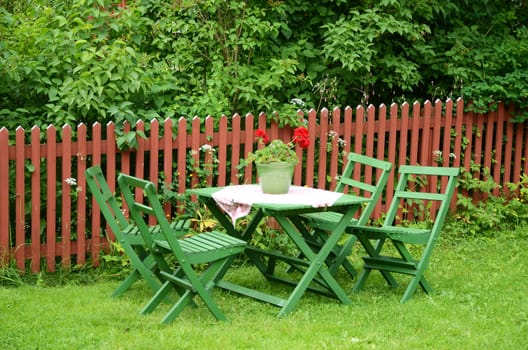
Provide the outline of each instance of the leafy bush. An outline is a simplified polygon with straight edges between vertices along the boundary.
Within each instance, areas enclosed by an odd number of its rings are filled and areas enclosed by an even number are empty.
[[[450,219],[445,231],[455,235],[466,236],[496,236],[505,230],[510,230],[528,223],[528,175],[523,175],[521,180],[518,184],[509,183],[506,189],[501,189],[500,195],[493,195],[492,192],[499,187],[490,176],[488,169],[480,169],[480,167],[473,166],[469,171],[462,169],[458,187],[457,210]],[[479,178],[475,177],[473,173],[482,171],[483,176]],[[481,197],[480,201],[472,199]]]

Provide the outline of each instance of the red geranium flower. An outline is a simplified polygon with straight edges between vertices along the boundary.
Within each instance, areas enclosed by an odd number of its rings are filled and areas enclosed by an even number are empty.
[[[294,131],[293,142],[299,144],[300,147],[304,149],[308,148],[310,144],[310,142],[307,128],[303,126],[298,126]]]
[[[264,130],[259,129],[257,130],[256,131],[256,139],[260,142],[265,143],[263,144],[268,144],[269,142],[270,141],[268,136]]]

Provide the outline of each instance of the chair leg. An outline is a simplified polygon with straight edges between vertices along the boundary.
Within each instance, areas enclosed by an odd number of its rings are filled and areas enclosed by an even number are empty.
[[[370,257],[377,257],[383,246],[386,240],[382,239],[378,240],[375,248],[366,237],[365,239],[358,234],[357,238],[366,251]],[[363,287],[372,269],[365,267],[360,274],[357,281],[353,287],[352,292],[359,292]],[[380,272],[388,284],[392,287],[397,287],[398,285],[397,281],[394,278],[389,271],[380,270]]]
[[[131,287],[138,279],[143,278],[150,288],[155,292],[159,289],[161,284],[159,279],[154,277],[155,275],[156,261],[141,248],[139,247],[133,247],[129,245],[123,245],[123,249],[128,257],[129,257],[131,266],[134,270],[121,284],[113,293],[111,297],[119,297]]]
[[[140,273],[136,270],[134,270],[114,291],[111,295],[112,298],[117,298],[121,296],[140,278]]]
[[[211,289],[215,286],[215,282],[213,279],[217,272],[222,266],[226,259],[222,259],[214,262],[205,270],[199,278],[199,284],[195,286],[196,294],[198,294],[214,316],[218,320],[225,321],[226,317],[214,301],[211,295]]]
[[[174,305],[166,315],[165,315],[160,323],[167,324],[173,321],[189,304],[193,304],[193,297],[198,293],[202,299],[216,319],[221,321],[225,321],[226,319],[225,315],[221,311],[214,302],[210,296],[209,292],[202,293],[198,292],[194,292],[190,290],[187,290]]]
[[[174,305],[170,310],[163,318],[161,322],[161,323],[166,324],[167,324],[173,321],[183,310],[187,305],[191,302],[194,295],[190,290],[187,290],[181,297]]]
[[[401,300],[402,303],[406,302],[415,292],[418,286],[419,285],[425,293],[429,294],[432,290],[432,287],[423,275],[426,268],[423,261],[416,265],[416,269],[414,272],[414,276],[410,282]],[[398,241],[392,241],[403,260],[407,262],[412,262],[416,264],[416,260],[412,256],[408,250],[402,242]]]
[[[154,278],[155,274],[151,269],[147,268],[141,263],[142,264],[136,264],[135,268],[141,276],[153,291],[157,291],[160,287],[161,283],[160,283],[158,278]]]
[[[423,269],[420,269],[410,282],[400,302],[404,303],[410,299],[411,297],[415,292],[418,286],[419,285],[425,293],[429,294],[432,292],[432,288],[423,275]]]
[[[352,292],[357,293],[362,290],[367,279],[370,274],[371,270],[372,269],[364,268],[359,275],[358,279],[357,280],[352,289]]]
[[[423,291],[427,294],[431,293],[433,289],[429,283],[423,275],[425,269],[419,269],[416,274],[410,282],[400,302],[403,303],[409,300],[416,290],[419,285]]]
[[[146,314],[150,313],[164,300],[171,289],[171,283],[167,280],[161,287],[141,311],[140,313],[142,314]]]
[[[333,275],[335,275],[340,266],[343,266],[352,279],[353,279],[358,275],[357,271],[347,259],[347,258],[351,253],[352,247],[357,240],[356,236],[351,236],[340,249],[338,253],[333,261],[332,266],[329,267],[329,272]]]
[[[427,280],[422,276],[419,283],[422,290],[428,294],[430,294],[431,293],[433,289]]]
[[[347,260],[345,260],[342,265],[346,271],[349,275],[351,279],[355,279],[358,275],[358,272],[354,266]]]

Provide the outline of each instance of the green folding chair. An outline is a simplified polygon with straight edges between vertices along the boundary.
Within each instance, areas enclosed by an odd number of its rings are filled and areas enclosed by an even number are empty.
[[[395,288],[398,284],[391,273],[405,274],[412,276],[401,300],[402,303],[410,299],[419,285],[427,294],[433,290],[424,275],[448,212],[456,185],[456,179],[459,173],[459,168],[415,166],[404,166],[399,167],[399,180],[395,189],[394,195],[382,227],[354,226],[347,231],[356,236],[369,256],[363,257],[364,268],[353,288],[354,293],[360,291],[363,287],[371,271],[376,270],[382,272],[385,280]],[[402,220],[403,214],[415,214],[407,220]],[[431,224],[426,227],[427,221],[423,219],[434,218]],[[416,225],[408,225],[410,220]],[[370,242],[375,239],[375,246]]]
[[[350,226],[363,225],[367,223],[379,200],[384,190],[392,168],[392,163],[351,152],[348,155],[348,162],[337,184],[335,191],[340,192],[348,191],[371,199],[368,203],[362,210],[359,217],[354,219],[350,222]],[[315,248],[321,246],[328,232],[332,230],[342,217],[342,214],[334,212],[323,212],[321,213],[306,214],[302,216],[309,226],[315,230],[315,235],[307,238],[308,243]],[[344,244],[336,246],[326,263],[331,274],[335,275],[340,266],[343,266],[351,277],[355,277],[358,273],[347,258],[351,253],[352,248],[357,239],[354,235],[350,235]]]
[[[223,233],[217,232],[209,232],[193,235],[174,235],[157,196],[156,186],[151,182],[121,173],[118,178],[118,183],[129,208],[131,216],[145,241],[145,249],[150,252],[159,266],[168,266],[170,260],[174,260],[176,264],[174,269],[161,269],[160,274],[164,280],[163,284],[140,313],[146,314],[152,312],[167,295],[173,287],[180,292],[180,297],[163,319],[161,323],[168,323],[175,319],[187,305],[192,304],[195,296],[199,296],[217,320],[225,320],[226,318],[214,301],[211,295],[211,291],[222,274],[218,274],[220,268],[226,268],[225,264],[230,264],[234,256],[245,250],[246,242]],[[154,238],[148,226],[149,217],[154,217],[165,239],[161,240]],[[144,192],[141,201],[134,197],[137,188]]]
[[[124,293],[137,281],[142,278],[152,290],[156,292],[160,288],[161,284],[159,272],[159,267],[154,258],[144,247],[144,240],[136,226],[130,224],[129,220],[124,215],[120,204],[109,187],[100,166],[94,166],[87,169],[85,173],[88,186],[95,199],[98,204],[100,210],[117,241],[130,261],[132,271],[128,277],[124,280],[112,294],[112,297],[119,297]],[[171,223],[171,228],[176,234],[180,235],[188,232],[190,224],[190,220],[179,220]],[[161,238],[160,226],[154,226],[150,228],[153,235]]]

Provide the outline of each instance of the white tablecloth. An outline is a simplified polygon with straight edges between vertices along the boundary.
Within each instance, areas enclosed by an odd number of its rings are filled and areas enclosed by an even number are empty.
[[[237,185],[235,186],[229,186],[213,194],[213,198],[216,202],[231,218],[234,226],[237,218],[246,216],[250,211],[251,207],[254,203],[277,204],[299,204],[310,205],[313,207],[321,207],[330,206],[342,196],[342,193],[298,186],[291,186],[288,193],[284,194],[264,194],[261,190],[260,185]]]

